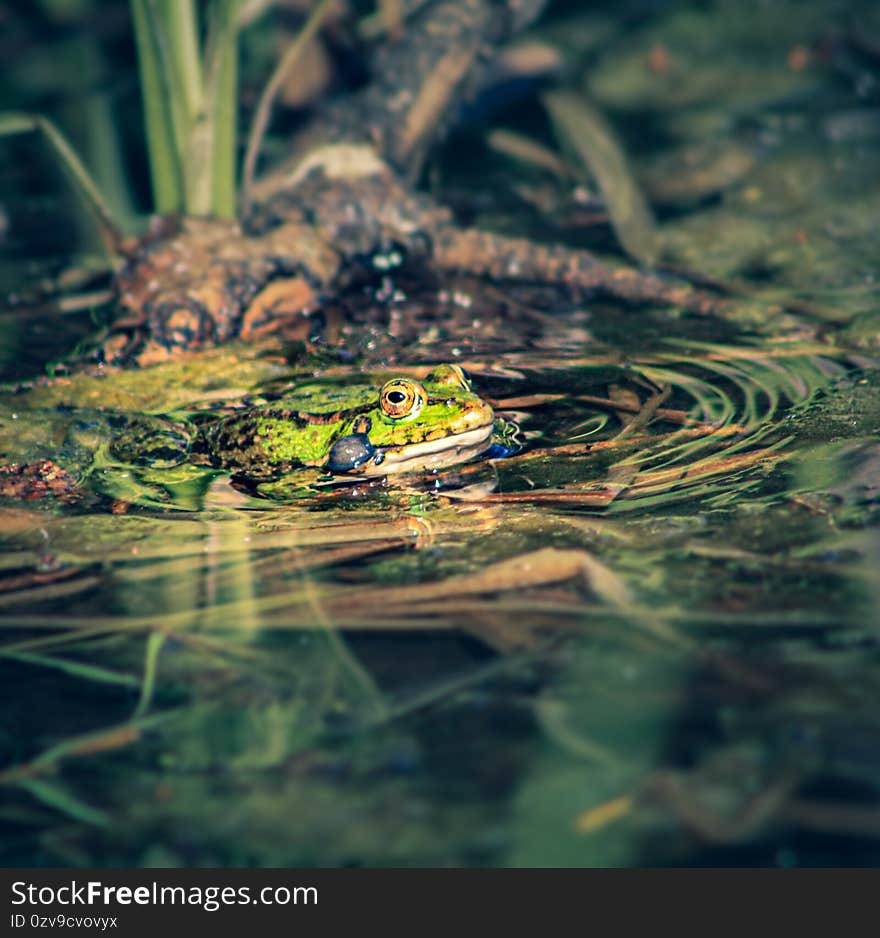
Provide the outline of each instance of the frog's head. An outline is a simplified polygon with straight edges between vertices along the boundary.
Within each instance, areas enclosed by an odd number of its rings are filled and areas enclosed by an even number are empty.
[[[357,471],[360,475],[375,476],[396,472],[439,468],[465,461],[490,447],[494,421],[493,409],[472,391],[467,375],[459,366],[446,364],[435,367],[420,383],[404,376],[385,381],[378,393],[375,406],[367,413],[359,415],[336,441],[329,452],[327,468],[334,472]]]

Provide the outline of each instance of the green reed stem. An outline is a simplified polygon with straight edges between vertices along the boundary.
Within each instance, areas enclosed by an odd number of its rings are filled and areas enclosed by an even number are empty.
[[[233,217],[235,205],[235,161],[237,93],[237,14],[240,0],[213,0],[204,55],[199,43],[197,7],[194,0],[130,0],[138,53],[155,211],[162,213],[185,212],[189,214]]]
[[[163,214],[178,211],[183,204],[181,170],[171,109],[170,90],[161,57],[155,17],[155,7],[147,0],[132,0],[131,7],[138,58],[154,207],[156,211]]]
[[[210,197],[213,214],[226,218],[234,217],[236,209],[237,75],[238,69],[237,52],[239,0],[216,0],[207,46],[205,82],[210,102],[209,110],[212,133],[211,164],[212,168]]]

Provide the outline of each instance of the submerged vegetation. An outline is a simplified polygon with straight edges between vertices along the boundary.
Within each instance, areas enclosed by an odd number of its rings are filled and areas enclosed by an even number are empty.
[[[0,861],[7,865],[876,865],[880,832],[880,722],[877,718],[880,483],[878,69],[880,19],[857,1],[627,3],[552,5],[457,117],[462,129],[428,159],[420,179],[468,224],[619,254],[732,297],[712,315],[650,302],[628,309],[611,297],[398,264],[393,243],[335,295],[280,336],[260,335],[129,369],[70,358],[71,349],[116,314],[105,265],[34,138],[3,139],[5,243],[0,405]],[[73,15],[46,1],[15,21],[13,35],[34,45],[33,72],[14,54],[3,82],[19,116],[5,119],[8,133],[42,127],[57,150],[69,136],[83,153],[66,160],[99,212],[136,231],[148,211],[231,217],[257,197],[256,152],[280,159],[302,120],[371,80],[350,63],[407,36],[397,3],[364,8],[139,0],[99,6],[82,0]],[[517,441],[483,459],[388,481],[335,477],[318,467],[260,476],[190,459],[188,432],[311,383],[329,397],[400,374],[417,383],[442,362],[459,364]],[[64,89],[84,48],[104,68],[88,87],[86,122],[71,120]],[[154,448],[126,445],[134,430],[148,429]],[[141,82],[124,69],[136,37]],[[310,92],[302,75],[327,72]]]

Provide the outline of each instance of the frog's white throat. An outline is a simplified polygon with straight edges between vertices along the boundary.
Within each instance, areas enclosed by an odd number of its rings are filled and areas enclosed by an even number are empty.
[[[477,456],[488,448],[494,427],[491,422],[485,425],[455,434],[417,444],[409,444],[402,448],[390,447],[382,449],[383,458],[378,464],[371,462],[359,468],[358,473],[365,476],[378,476],[405,471],[429,471],[464,462]]]

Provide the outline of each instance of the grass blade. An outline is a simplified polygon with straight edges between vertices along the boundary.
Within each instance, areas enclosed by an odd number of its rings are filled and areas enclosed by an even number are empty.
[[[152,632],[147,639],[144,674],[140,698],[132,719],[137,719],[143,716],[148,710],[152,702],[158,670],[158,659],[166,640],[166,634],[159,632]]]
[[[138,58],[151,179],[155,211],[164,214],[179,211],[183,205],[183,185],[179,151],[172,112],[171,95],[164,72],[155,19],[155,11],[149,0],[130,0]]]
[[[103,668],[98,666],[45,655],[23,652],[0,650],[0,656],[24,663],[59,669],[69,675],[92,681],[130,687],[137,687],[139,683],[137,679],[130,675]]]
[[[208,157],[211,168],[208,198],[210,214],[223,218],[233,218],[236,211],[237,80],[238,0],[215,0],[207,45],[205,85],[206,90],[205,117],[209,127],[210,144]]]
[[[120,228],[94,180],[64,135],[50,120],[38,115],[23,113],[0,113],[0,136],[13,135],[39,131],[55,152],[61,165],[96,216],[104,243],[111,254],[118,255],[123,236]]]
[[[167,41],[169,62],[174,88],[187,125],[191,125],[196,121],[203,107],[204,94],[196,10],[193,0],[153,0],[157,17]]]
[[[20,786],[42,803],[59,811],[78,821],[97,826],[106,826],[111,822],[106,814],[90,806],[79,800],[58,783],[51,783],[41,779],[27,779],[19,782]]]

